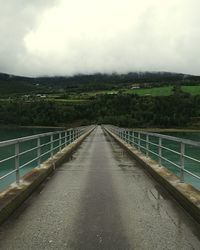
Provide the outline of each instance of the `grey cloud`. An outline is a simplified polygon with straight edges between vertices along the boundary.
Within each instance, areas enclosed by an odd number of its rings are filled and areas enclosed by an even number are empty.
[[[0,54],[0,72],[27,74],[27,72],[23,70],[23,61],[26,56],[26,49],[24,43],[24,38],[27,33],[31,30],[37,26],[39,19],[41,13],[49,6],[51,6],[57,2],[54,0],[36,0],[32,1],[22,0],[10,0],[6,1],[0,0]],[[21,68],[18,66],[21,65]]]
[[[144,71],[167,71],[200,74],[200,20],[199,11],[200,3],[196,0],[166,0],[141,0],[139,5],[136,0],[101,0],[102,6],[98,8],[91,7],[91,0],[84,0],[84,6],[82,0],[51,0],[37,0],[31,1],[23,0],[1,1],[0,17],[0,71],[25,75],[70,75],[78,73],[113,72]],[[118,3],[124,8],[120,15],[120,5],[115,13],[115,8]],[[82,4],[79,10],[79,3]]]

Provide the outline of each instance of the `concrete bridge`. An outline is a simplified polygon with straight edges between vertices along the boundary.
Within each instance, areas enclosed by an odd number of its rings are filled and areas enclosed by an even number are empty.
[[[57,249],[124,249],[150,249],[154,250],[169,249],[179,250],[188,249],[200,249],[200,229],[199,225],[175,200],[163,187],[159,184],[120,146],[114,140],[111,136],[107,134],[98,126],[84,141],[72,157],[54,172],[15,212],[0,228],[0,250]]]

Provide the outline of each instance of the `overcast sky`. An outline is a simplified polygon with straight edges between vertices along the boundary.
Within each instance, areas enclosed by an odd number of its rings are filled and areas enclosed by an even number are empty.
[[[108,73],[116,72],[121,73],[132,71],[169,71],[196,74],[200,75],[200,0],[194,0],[5,0],[0,0],[0,72],[5,72],[13,74],[33,76],[44,75],[72,75],[78,73],[93,73],[97,72]]]

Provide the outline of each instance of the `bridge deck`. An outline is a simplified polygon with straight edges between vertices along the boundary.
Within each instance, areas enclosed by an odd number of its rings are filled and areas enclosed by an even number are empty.
[[[109,137],[104,135],[99,126],[84,142],[79,149],[73,156],[71,160],[60,167],[50,179],[31,197],[21,207],[10,219],[0,227],[0,250],[25,249],[119,249],[182,249],[200,249],[200,233],[199,226],[193,220],[173,199],[163,188],[148,176],[138,164],[134,161]]]

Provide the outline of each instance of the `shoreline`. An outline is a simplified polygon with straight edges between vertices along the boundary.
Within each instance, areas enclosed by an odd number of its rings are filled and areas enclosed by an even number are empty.
[[[28,126],[14,125],[0,125],[0,128],[31,128],[46,129],[64,129],[67,127],[63,126]]]
[[[51,129],[63,129],[67,127],[63,126],[19,126],[17,127],[24,128],[42,128],[40,129],[44,128],[45,130],[45,128],[49,129],[53,128]]]
[[[195,128],[130,128],[137,131],[154,132],[193,132],[195,133],[199,132],[200,134],[200,129]],[[71,123],[70,125],[62,126],[40,126],[42,125],[35,126],[37,125],[33,126],[13,125],[0,125],[0,128],[22,128],[45,129],[66,129],[72,127],[73,127]]]
[[[140,131],[153,132],[193,132],[195,133],[200,132],[200,129],[184,128],[141,128],[143,129],[139,128],[134,129],[136,128],[133,129],[136,130]]]

